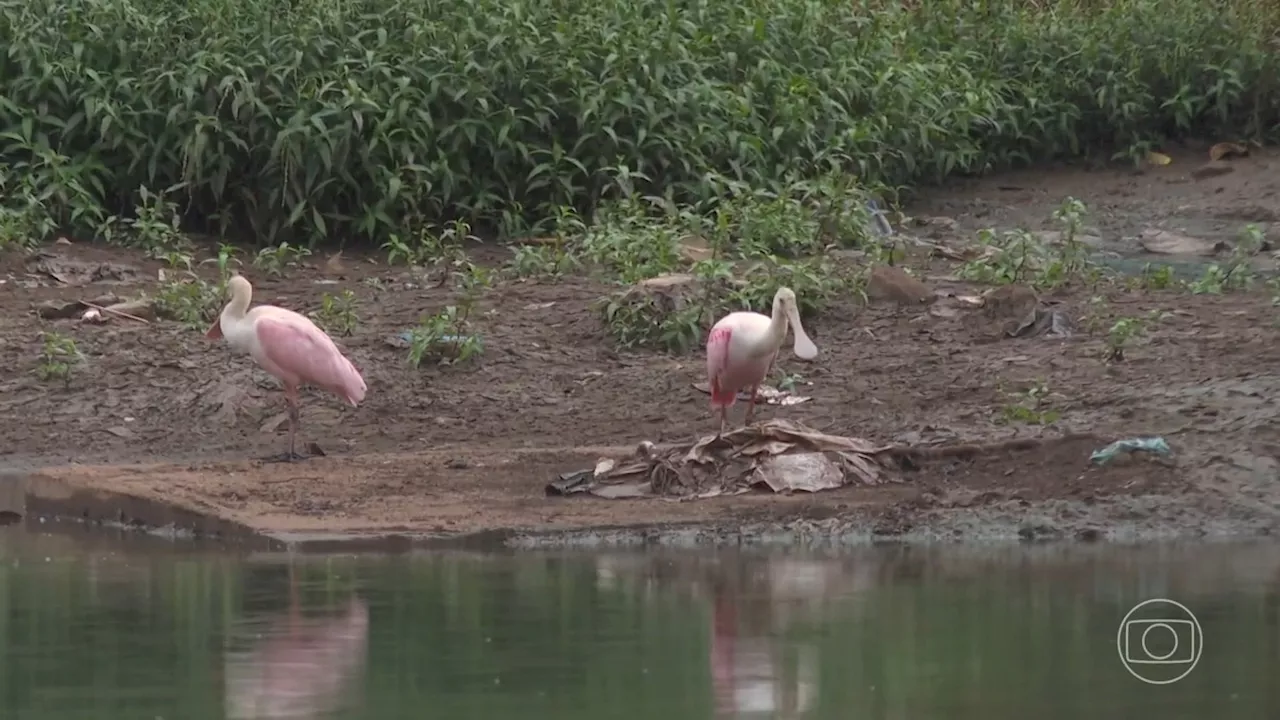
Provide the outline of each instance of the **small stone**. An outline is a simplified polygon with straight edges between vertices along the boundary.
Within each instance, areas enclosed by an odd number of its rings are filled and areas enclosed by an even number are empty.
[[[1010,318],[1019,319],[1024,318],[1038,307],[1040,301],[1037,294],[1029,287],[1017,284],[1010,284],[992,290],[984,294],[984,313],[993,318]]]
[[[927,234],[930,238],[937,239],[945,235],[957,233],[958,229],[958,222],[952,218],[941,216],[926,217],[917,218],[916,223],[927,228]]]
[[[1157,254],[1208,257],[1212,256],[1225,247],[1225,243],[1212,241],[1154,228],[1146,228],[1141,232],[1139,243],[1146,251]]]

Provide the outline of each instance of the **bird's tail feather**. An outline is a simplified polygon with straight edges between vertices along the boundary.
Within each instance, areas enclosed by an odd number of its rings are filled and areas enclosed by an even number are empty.
[[[326,388],[344,399],[354,407],[364,400],[367,392],[367,386],[360,372],[349,359],[339,353],[333,359],[332,375],[336,381],[333,387]]]

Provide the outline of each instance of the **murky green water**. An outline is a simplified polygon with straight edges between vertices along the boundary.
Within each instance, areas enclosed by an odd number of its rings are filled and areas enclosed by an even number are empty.
[[[340,718],[378,720],[441,718],[632,718],[639,720],[727,717],[898,718],[1135,718],[1138,711],[1157,711],[1159,718],[1266,718],[1280,710],[1279,546],[1261,545],[1188,548],[1032,547],[863,550],[845,555],[620,552],[296,559],[291,577],[286,558],[200,555],[134,539],[128,548],[83,536],[30,535],[0,530],[0,718],[18,720],[199,720],[209,718]],[[1119,624],[1133,605],[1151,598],[1170,598],[1187,605],[1197,622],[1152,630],[1148,652],[1177,660],[1197,654],[1189,643],[1199,638],[1203,652],[1192,670],[1173,684],[1147,685],[1125,670],[1117,648]],[[1155,680],[1182,674],[1186,664],[1132,666]],[[1170,614],[1168,607],[1129,618],[1146,622]]]

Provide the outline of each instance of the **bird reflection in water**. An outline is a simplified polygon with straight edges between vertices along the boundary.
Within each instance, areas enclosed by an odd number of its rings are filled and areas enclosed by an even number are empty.
[[[226,713],[230,720],[258,720],[270,718],[320,718],[337,710],[341,704],[344,690],[364,668],[368,636],[368,606],[354,595],[340,615],[324,618],[302,618],[299,608],[296,585],[290,572],[290,609],[287,615],[272,620],[263,640],[246,652],[226,654]]]
[[[787,623],[782,605],[797,600],[794,588],[783,589],[770,582],[766,587],[749,587],[746,580],[726,575],[715,579],[713,585],[710,660],[716,716],[724,718],[766,717],[777,718],[795,718],[811,709],[817,694],[817,664],[816,647],[799,646],[795,664],[788,668],[782,656],[782,643],[777,636]]]

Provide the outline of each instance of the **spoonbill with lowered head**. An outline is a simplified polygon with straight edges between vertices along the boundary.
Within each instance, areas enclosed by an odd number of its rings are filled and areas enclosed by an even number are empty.
[[[289,449],[287,453],[269,460],[290,462],[306,458],[295,452],[296,433],[300,422],[298,387],[303,384],[313,385],[332,393],[355,407],[364,399],[367,387],[359,371],[340,351],[329,336],[303,315],[280,307],[261,305],[249,310],[253,286],[243,277],[235,274],[228,282],[230,301],[206,333],[206,337],[215,340],[223,336],[234,350],[249,354],[258,365],[281,381],[288,406],[290,429]]]
[[[751,400],[745,415],[744,426],[750,424],[758,387],[768,374],[790,326],[794,334],[794,353],[806,361],[816,357],[818,350],[803,329],[794,292],[788,288],[778,288],[774,296],[771,317],[755,312],[733,312],[720,319],[712,328],[707,341],[707,370],[713,410],[719,409],[721,419],[720,434],[724,434],[728,409],[733,406],[740,390],[751,387]]]

